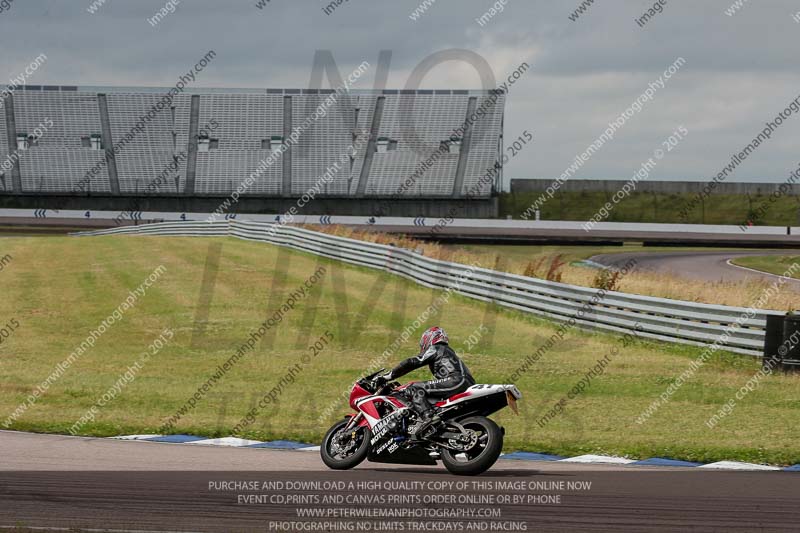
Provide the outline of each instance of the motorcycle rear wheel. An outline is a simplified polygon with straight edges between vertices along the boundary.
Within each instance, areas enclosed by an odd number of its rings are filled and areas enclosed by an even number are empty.
[[[503,433],[499,426],[491,419],[481,416],[474,416],[459,422],[464,428],[476,432],[478,436],[478,441],[472,449],[462,452],[446,449],[441,449],[441,459],[447,470],[456,475],[478,475],[489,469],[496,461],[500,455],[503,445]]]
[[[335,424],[335,425],[328,430],[320,447],[320,452],[322,460],[329,468],[340,470],[350,469],[358,465],[367,457],[370,445],[371,433],[368,427],[360,426],[352,429],[349,433],[350,443],[356,448],[349,450],[347,454],[334,453],[333,449],[334,439],[347,425],[350,420],[349,418]]]

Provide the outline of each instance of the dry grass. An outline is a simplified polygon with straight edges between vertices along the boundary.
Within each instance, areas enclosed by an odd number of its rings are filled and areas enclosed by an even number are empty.
[[[375,243],[387,244],[418,251],[429,257],[462,263],[477,264],[486,268],[492,268],[517,274],[582,286],[594,287],[597,270],[572,263],[600,252],[595,248],[586,246],[584,253],[559,253],[556,247],[544,246],[527,252],[523,257],[501,252],[491,253],[477,250],[473,247],[447,246],[432,242],[419,240],[407,236],[360,230],[345,226],[333,225],[329,226],[303,226],[307,229]],[[745,307],[751,306],[772,283],[764,281],[730,282],[716,282],[694,281],[681,277],[655,272],[634,272],[620,278],[616,291],[695,302]],[[796,309],[800,298],[800,291],[785,285],[778,294],[768,301],[766,308],[781,311]]]

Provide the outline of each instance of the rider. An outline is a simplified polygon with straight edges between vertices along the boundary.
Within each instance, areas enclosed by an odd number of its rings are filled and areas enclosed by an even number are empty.
[[[422,334],[420,341],[420,354],[404,360],[388,373],[378,377],[379,385],[400,377],[427,364],[436,379],[429,381],[412,383],[405,390],[410,397],[420,419],[419,423],[409,429],[412,435],[418,434],[439,421],[428,399],[443,399],[464,391],[476,382],[467,367],[448,344],[448,336],[441,327],[431,327]]]

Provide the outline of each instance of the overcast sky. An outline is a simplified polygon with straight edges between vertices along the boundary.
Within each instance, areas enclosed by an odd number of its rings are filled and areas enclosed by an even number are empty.
[[[531,68],[510,90],[506,108],[505,133],[507,142],[529,129],[536,140],[506,165],[506,177],[556,177],[679,56],[686,64],[575,174],[578,178],[629,178],[680,125],[690,131],[677,147],[664,155],[651,175],[652,179],[707,180],[716,174],[800,93],[799,25],[791,15],[800,10],[800,1],[750,1],[732,17],[724,13],[734,0],[669,0],[663,11],[641,27],[635,22],[654,2],[598,0],[573,22],[568,17],[581,1],[506,0],[505,9],[480,26],[476,21],[496,3],[488,0],[437,0],[415,21],[409,17],[422,0],[346,0],[328,16],[322,9],[330,0],[271,0],[260,10],[255,0],[181,0],[174,11],[153,27],[147,20],[168,3],[160,0],[94,0],[100,6],[94,14],[87,12],[92,0],[15,0],[0,13],[0,77],[15,77],[41,52],[49,58],[28,83],[37,84],[170,86],[211,48],[218,56],[194,84],[200,87],[308,87],[315,49],[330,49],[344,75],[364,61],[377,66],[378,50],[393,51],[388,87],[405,88],[410,72],[429,55],[449,48],[468,49],[485,58],[499,83],[523,61]],[[800,160],[800,117],[792,116],[736,170],[730,181],[783,181]],[[423,81],[422,88],[481,88],[481,79],[473,67],[453,60],[436,66]],[[356,87],[372,88],[374,69]]]

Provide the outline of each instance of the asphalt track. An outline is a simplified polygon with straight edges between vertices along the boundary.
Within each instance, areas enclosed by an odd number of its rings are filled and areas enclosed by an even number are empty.
[[[603,254],[590,257],[591,261],[610,267],[621,268],[633,258],[636,262],[635,271],[647,271],[663,273],[690,279],[713,282],[733,282],[751,280],[762,280],[774,283],[780,276],[760,272],[730,264],[729,260],[734,258],[748,256],[785,255],[800,252],[796,250],[758,250],[760,251],[720,252],[713,251],[705,252],[686,251],[678,252],[640,252]],[[794,286],[800,288],[800,280],[790,280]]]
[[[492,525],[534,531],[796,531],[800,522],[800,509],[797,505],[800,473],[701,471],[697,469],[629,467],[501,460],[488,473],[475,479],[452,476],[440,467],[408,467],[365,463],[351,471],[333,471],[326,469],[315,452],[195,446],[5,432],[0,432],[0,529],[19,531],[265,531],[292,530],[269,522],[297,520],[308,530],[333,530],[337,528],[307,529],[321,521],[297,517],[298,509],[310,505],[242,502],[243,490],[220,489],[222,482],[251,480],[277,482],[379,482],[381,488],[354,491],[311,488],[253,492],[271,496],[295,494],[318,498],[325,494],[415,494],[448,497],[457,493],[470,498],[504,494],[535,498],[547,496],[551,502],[501,503],[489,505],[462,505],[438,503],[419,505],[326,505],[329,509],[408,508],[434,513],[454,509],[500,508],[500,518],[461,521],[441,518],[415,521],[417,530],[408,521],[382,526],[384,531],[450,531],[454,524],[486,523],[491,531]],[[435,483],[460,481],[541,483],[555,486],[502,490],[474,486],[458,491],[429,485]],[[422,488],[399,491],[382,486],[392,482],[423,483]],[[559,483],[585,482],[583,489],[564,489]]]

